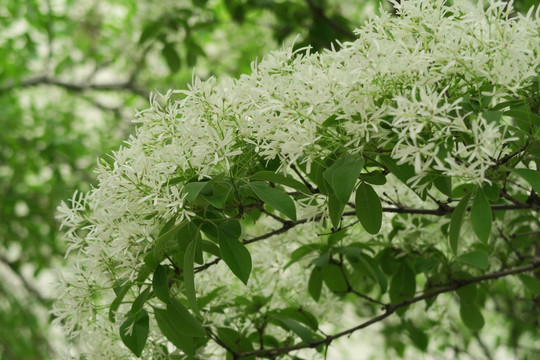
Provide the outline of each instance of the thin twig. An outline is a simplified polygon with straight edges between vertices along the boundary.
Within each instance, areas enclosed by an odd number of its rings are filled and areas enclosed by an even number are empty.
[[[134,93],[147,99],[149,95],[146,91],[137,87],[133,83],[127,82],[95,84],[96,83],[84,84],[80,84],[68,82],[46,76],[40,76],[22,80],[20,83],[12,83],[0,87],[0,94],[14,89],[20,87],[30,87],[42,85],[49,85],[59,87],[72,92],[83,92],[91,90],[102,91],[124,91]]]
[[[368,327],[385,319],[391,315],[397,310],[418,302],[435,297],[441,294],[453,291],[470,284],[484,281],[497,279],[503,277],[522,273],[530,271],[540,267],[540,258],[534,258],[530,264],[514,268],[495,272],[472,278],[460,280],[441,288],[437,289],[398,303],[389,305],[383,314],[379,315],[356,326],[319,340],[290,346],[252,351],[238,354],[238,358],[253,356],[274,356],[287,354],[293,351],[310,348],[315,348],[321,345],[328,345],[333,341],[341,337],[350,335],[357,331]]]

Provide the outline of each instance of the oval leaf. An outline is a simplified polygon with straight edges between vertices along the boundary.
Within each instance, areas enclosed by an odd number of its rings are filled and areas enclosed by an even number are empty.
[[[149,320],[148,313],[144,309],[140,311],[135,319],[131,318],[127,319],[120,327],[120,336],[124,344],[132,351],[135,356],[140,357],[145,346],[147,340],[149,329]]]
[[[366,231],[371,234],[377,234],[380,230],[382,223],[382,206],[379,198],[372,186],[364,182],[359,185],[359,186],[356,192],[355,202],[356,214],[360,222]]]
[[[194,317],[182,303],[175,299],[171,299],[170,303],[167,306],[167,315],[170,319],[174,326],[176,330],[187,336],[196,337],[206,337],[206,331],[198,319]]]
[[[314,268],[310,276],[308,284],[308,290],[310,294],[315,301],[319,300],[322,288],[322,284],[323,280],[322,278],[321,269],[318,267],[314,267]]]
[[[341,268],[336,264],[331,263],[325,266],[321,269],[322,278],[330,291],[337,293],[343,293],[348,290],[348,286]]]
[[[176,330],[175,326],[172,322],[166,310],[154,308],[154,312],[155,318],[159,328],[164,336],[175,346],[180,349],[184,352],[189,356],[194,356],[194,351],[193,338],[189,336],[183,334],[179,331]]]
[[[339,229],[341,222],[341,217],[343,213],[345,205],[339,201],[335,195],[333,194],[332,194],[328,196],[328,209],[329,215],[332,225],[335,229]]]
[[[540,194],[540,173],[536,171],[528,169],[512,169],[512,171],[519,175],[521,177],[531,185],[531,186],[537,194]]]
[[[292,220],[296,222],[296,210],[294,202],[284,191],[274,188],[270,187],[263,182],[252,182],[247,184],[258,198],[275,209],[279,211],[285,215]]]
[[[185,289],[186,295],[190,308],[198,314],[198,307],[196,299],[196,293],[194,281],[194,268],[195,254],[197,243],[198,238],[196,238],[189,243],[186,249],[184,256],[184,264],[183,273]]]
[[[490,207],[489,202],[483,191],[479,188],[478,190],[472,204],[471,208],[470,219],[472,227],[479,240],[483,242],[483,243],[487,243],[489,236],[491,232],[492,222],[492,211]]]
[[[449,236],[450,246],[455,255],[457,254],[458,242],[461,228],[462,224],[472,193],[467,193],[460,201],[454,210],[451,219],[450,225]]]
[[[460,308],[460,316],[463,322],[469,329],[474,330],[478,330],[482,329],[485,323],[483,316],[479,308],[475,305],[462,302]]]
[[[485,270],[489,267],[488,253],[483,250],[476,250],[471,252],[464,254],[458,257],[458,260],[463,263],[473,266],[480,269]]]
[[[252,268],[252,261],[250,253],[244,245],[238,240],[236,236],[232,236],[227,230],[220,226],[218,233],[218,238],[221,256],[232,272],[245,284],[247,284]]]
[[[303,183],[291,177],[269,171],[260,171],[253,175],[251,178],[255,180],[264,180],[276,183],[287,186],[308,195],[312,194],[308,187]]]
[[[158,298],[166,304],[170,301],[169,288],[167,272],[166,266],[158,265],[154,273],[153,280],[153,288],[154,292]]]
[[[349,154],[347,154],[338,160],[323,173],[323,177],[330,185],[336,197],[341,203],[345,204],[348,202],[364,164],[364,160],[355,157]]]
[[[180,68],[181,62],[180,58],[174,46],[174,44],[168,43],[164,43],[164,46],[162,50],[162,54],[164,57],[170,70],[172,73],[176,73]]]

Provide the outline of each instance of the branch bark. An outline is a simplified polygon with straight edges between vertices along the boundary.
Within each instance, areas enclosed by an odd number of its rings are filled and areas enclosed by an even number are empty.
[[[239,354],[236,354],[236,358],[240,358],[252,356],[266,357],[270,357],[287,354],[293,351],[310,348],[315,348],[321,345],[328,345],[335,340],[342,337],[350,335],[357,331],[368,327],[385,319],[390,316],[397,310],[421,301],[435,297],[441,294],[451,292],[470,284],[491,280],[522,273],[534,270],[540,267],[540,258],[534,258],[529,264],[511,269],[503,270],[467,279],[460,280],[437,289],[398,303],[386,306],[383,313],[356,326],[326,337],[320,340],[285,347],[264,349],[247,352]]]
[[[147,99],[149,95],[146,91],[137,87],[136,85],[129,81],[121,83],[109,83],[97,84],[93,83],[87,84],[80,84],[68,82],[58,79],[45,76],[39,76],[22,80],[20,83],[12,83],[0,87],[0,94],[7,92],[19,87],[30,87],[44,85],[55,86],[73,92],[83,92],[92,90],[99,91],[119,91],[135,93],[136,94]]]

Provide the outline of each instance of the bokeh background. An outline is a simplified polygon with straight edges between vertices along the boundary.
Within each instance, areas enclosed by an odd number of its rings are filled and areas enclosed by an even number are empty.
[[[147,0],[0,0],[0,359],[35,360],[54,359],[68,340],[62,337],[60,329],[51,326],[50,310],[54,297],[55,269],[62,268],[66,247],[54,216],[59,202],[69,200],[75,191],[87,191],[94,182],[93,170],[97,158],[109,159],[107,155],[135,130],[131,120],[136,111],[146,109],[149,93],[186,88],[194,75],[201,78],[234,76],[250,72],[250,64],[272,50],[293,43],[298,49],[310,44],[313,51],[322,51],[354,38],[353,30],[381,9],[393,11],[392,2],[384,0],[162,0],[158,2]],[[513,3],[517,11],[525,13],[539,0],[520,0]]]

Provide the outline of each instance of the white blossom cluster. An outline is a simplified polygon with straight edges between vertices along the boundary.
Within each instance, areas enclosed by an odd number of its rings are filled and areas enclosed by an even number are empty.
[[[424,186],[421,181],[434,172],[452,177],[458,182],[489,183],[488,171],[499,158],[509,153],[507,144],[515,140],[509,132],[510,119],[492,122],[481,114],[472,114],[461,106],[465,95],[475,91],[490,99],[490,107],[518,95],[540,71],[540,14],[514,15],[507,1],[480,1],[474,4],[464,0],[455,0],[450,7],[445,0],[410,0],[398,5],[398,17],[385,13],[372,19],[356,32],[358,39],[337,50],[311,54],[307,48],[295,52],[290,48],[274,52],[252,66],[252,74],[233,79],[201,81],[195,78],[188,91],[174,91],[150,97],[150,107],[137,115],[138,131],[109,160],[102,160],[98,167],[98,186],[85,194],[75,194],[70,204],[61,204],[58,212],[76,264],[59,286],[54,313],[73,335],[116,337],[109,344],[128,358],[130,353],[120,345],[118,331],[114,332],[108,318],[108,306],[114,297],[113,286],[118,279],[134,280],[143,263],[143,255],[151,248],[165,222],[175,216],[179,221],[192,218],[194,214],[185,201],[184,183],[194,177],[205,179],[224,172],[233,176],[235,165],[252,163],[257,156],[266,161],[280,159],[280,171],[290,173],[291,165],[303,165],[309,171],[314,162],[340,148],[372,159],[383,150],[400,164],[411,164],[416,174],[408,185],[418,190]],[[275,264],[287,263],[287,254],[299,244],[309,242],[305,238],[288,235],[276,243],[273,239],[248,247],[254,259],[253,274],[247,289],[222,265],[196,275],[197,290],[204,295],[220,284],[229,286],[225,300],[248,291],[278,291],[277,304],[289,297],[313,307],[313,313],[330,318],[331,297],[316,304],[301,298],[306,286],[305,268],[291,267],[285,272]],[[300,217],[327,217],[323,196],[319,194],[296,203]],[[163,338],[156,334],[154,324],[145,355],[157,358]],[[461,136],[472,139],[469,145],[457,142],[450,147],[447,141]],[[262,228],[244,229],[245,236],[255,236],[266,231]],[[301,233],[316,237],[317,227],[309,225]],[[103,354],[86,349],[86,358],[103,358]],[[325,127],[324,122],[332,117],[337,125]],[[119,321],[127,308],[121,307],[116,315]]]

